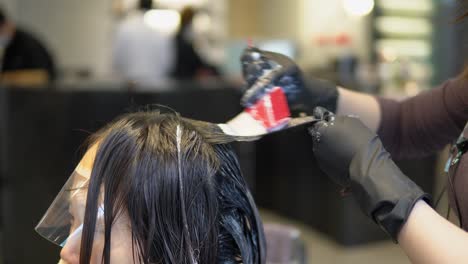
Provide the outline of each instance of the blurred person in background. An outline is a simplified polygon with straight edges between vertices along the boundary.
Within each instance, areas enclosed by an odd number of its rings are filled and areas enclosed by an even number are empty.
[[[147,85],[157,84],[167,80],[173,65],[173,53],[174,55],[172,40],[170,35],[151,26],[144,21],[144,16],[147,11],[152,9],[152,0],[140,0],[138,8],[129,14],[118,26],[114,41],[113,52],[113,68],[114,72],[127,81],[136,82],[140,84]]]
[[[203,60],[197,52],[194,46],[195,35],[193,27],[193,20],[196,14],[196,10],[189,6],[182,8],[181,15],[181,20],[179,29],[175,37],[176,51],[174,68],[172,72],[172,77],[179,80],[183,80],[201,78],[208,76],[213,76],[219,74],[217,69]]]
[[[0,45],[2,82],[15,85],[34,85],[43,84],[56,79],[56,70],[53,58],[43,43],[30,33],[16,26],[14,22],[10,20],[2,8],[0,6]]]

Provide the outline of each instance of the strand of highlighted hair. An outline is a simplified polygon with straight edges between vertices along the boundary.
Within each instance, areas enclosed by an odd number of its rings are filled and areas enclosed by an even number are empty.
[[[179,192],[181,203],[182,218],[183,220],[184,231],[186,238],[186,243],[188,248],[190,252],[191,263],[196,264],[197,264],[197,262],[194,257],[193,250],[190,241],[190,234],[188,228],[187,218],[185,205],[184,194],[184,188],[182,179],[181,162],[181,145],[182,131],[180,125],[177,125],[176,138],[177,144],[178,166],[178,174],[179,188]]]

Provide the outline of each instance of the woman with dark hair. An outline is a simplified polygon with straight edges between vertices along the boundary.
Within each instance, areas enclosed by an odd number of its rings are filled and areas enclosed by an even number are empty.
[[[447,81],[439,87],[400,102],[350,91],[322,81],[303,78],[300,70],[294,62],[282,55],[249,47],[242,56],[243,73],[248,87],[241,102],[248,108],[273,87],[281,87],[287,96],[289,105],[292,111],[299,115],[308,114],[322,120],[309,128],[314,143],[313,150],[320,168],[336,182],[345,188],[349,188],[363,211],[400,245],[413,263],[468,263],[468,191],[468,139],[468,73]],[[440,150],[449,143],[453,143],[451,157],[446,166],[448,193],[451,207],[460,219],[460,229],[442,217],[430,207],[430,197],[399,170],[389,154],[396,158],[420,157]],[[338,114],[331,112],[318,106],[324,107]]]
[[[252,197],[241,174],[237,158],[228,144],[234,139],[226,135],[214,124],[186,119],[174,114],[166,114],[150,111],[124,115],[102,129],[92,137],[89,149],[37,227],[37,231],[46,238],[62,247],[60,263],[265,263],[265,243],[262,224]]]

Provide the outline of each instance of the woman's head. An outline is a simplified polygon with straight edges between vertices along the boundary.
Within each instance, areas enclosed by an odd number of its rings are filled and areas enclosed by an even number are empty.
[[[191,25],[194,17],[196,15],[196,11],[193,7],[189,6],[187,6],[183,8],[180,13],[180,19],[181,17],[180,23],[181,29],[183,29]]]
[[[264,236],[257,209],[242,177],[235,154],[226,144],[232,139],[222,133],[216,125],[182,118],[174,114],[162,114],[158,112],[140,112],[125,115],[110,124],[93,136],[91,146],[79,166],[92,168],[88,183],[79,188],[86,197],[86,204],[80,203],[79,194],[70,199],[69,211],[74,222],[61,254],[63,261],[86,263],[102,260],[106,263],[183,263],[261,263],[264,259]],[[77,167],[74,180],[75,184],[82,175]]]

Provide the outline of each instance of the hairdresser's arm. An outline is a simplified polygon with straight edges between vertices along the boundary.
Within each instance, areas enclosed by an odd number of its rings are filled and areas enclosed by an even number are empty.
[[[403,226],[407,221],[412,210],[416,203],[421,200],[430,202],[430,196],[406,176],[401,171],[393,161],[390,155],[385,149],[378,136],[357,118],[346,116],[335,116],[331,113],[318,107],[313,114],[322,120],[312,126],[310,130],[314,144],[313,149],[317,163],[322,170],[337,183],[344,187],[350,188],[353,195],[364,213],[377,224],[396,241]]]
[[[438,214],[428,205],[422,201],[418,201],[414,207],[406,223],[403,227],[398,236],[399,244],[413,263],[422,263],[426,264],[435,263],[468,263],[468,234],[445,219]]]
[[[359,116],[362,122],[373,131],[376,132],[379,127],[381,119],[381,110],[378,101],[375,97],[368,94],[357,92],[352,91],[344,88],[338,87],[338,94],[337,107],[336,111],[338,115],[354,115]]]
[[[401,172],[383,146],[378,136],[363,124],[359,119],[345,116],[335,116],[324,109],[315,109],[314,114],[323,120],[317,123],[310,129],[314,143],[314,151],[318,164],[323,171],[341,186],[350,188],[354,197],[365,214],[375,222],[396,241],[398,241],[405,252],[414,263],[468,263],[468,234],[441,217],[427,205],[430,196]]]
[[[245,107],[254,103],[272,87],[281,86],[287,97],[288,103],[294,115],[302,113],[311,114],[314,107],[319,106],[342,115],[358,115],[364,124],[379,135],[386,149],[396,158],[420,157],[440,150],[460,133],[468,119],[468,81],[460,79],[447,81],[439,87],[410,98],[402,102],[381,98],[336,87],[336,85],[310,77],[304,77],[299,67],[289,58],[280,54],[264,51],[254,48],[247,48],[241,58],[243,74],[248,88],[244,94],[241,102]]]
[[[461,79],[445,81],[442,85],[401,102],[382,98],[377,98],[381,111],[381,123],[378,130],[378,134],[387,150],[391,153],[394,158],[403,158],[420,157],[437,151],[453,141],[461,132],[468,119],[468,81]]]

